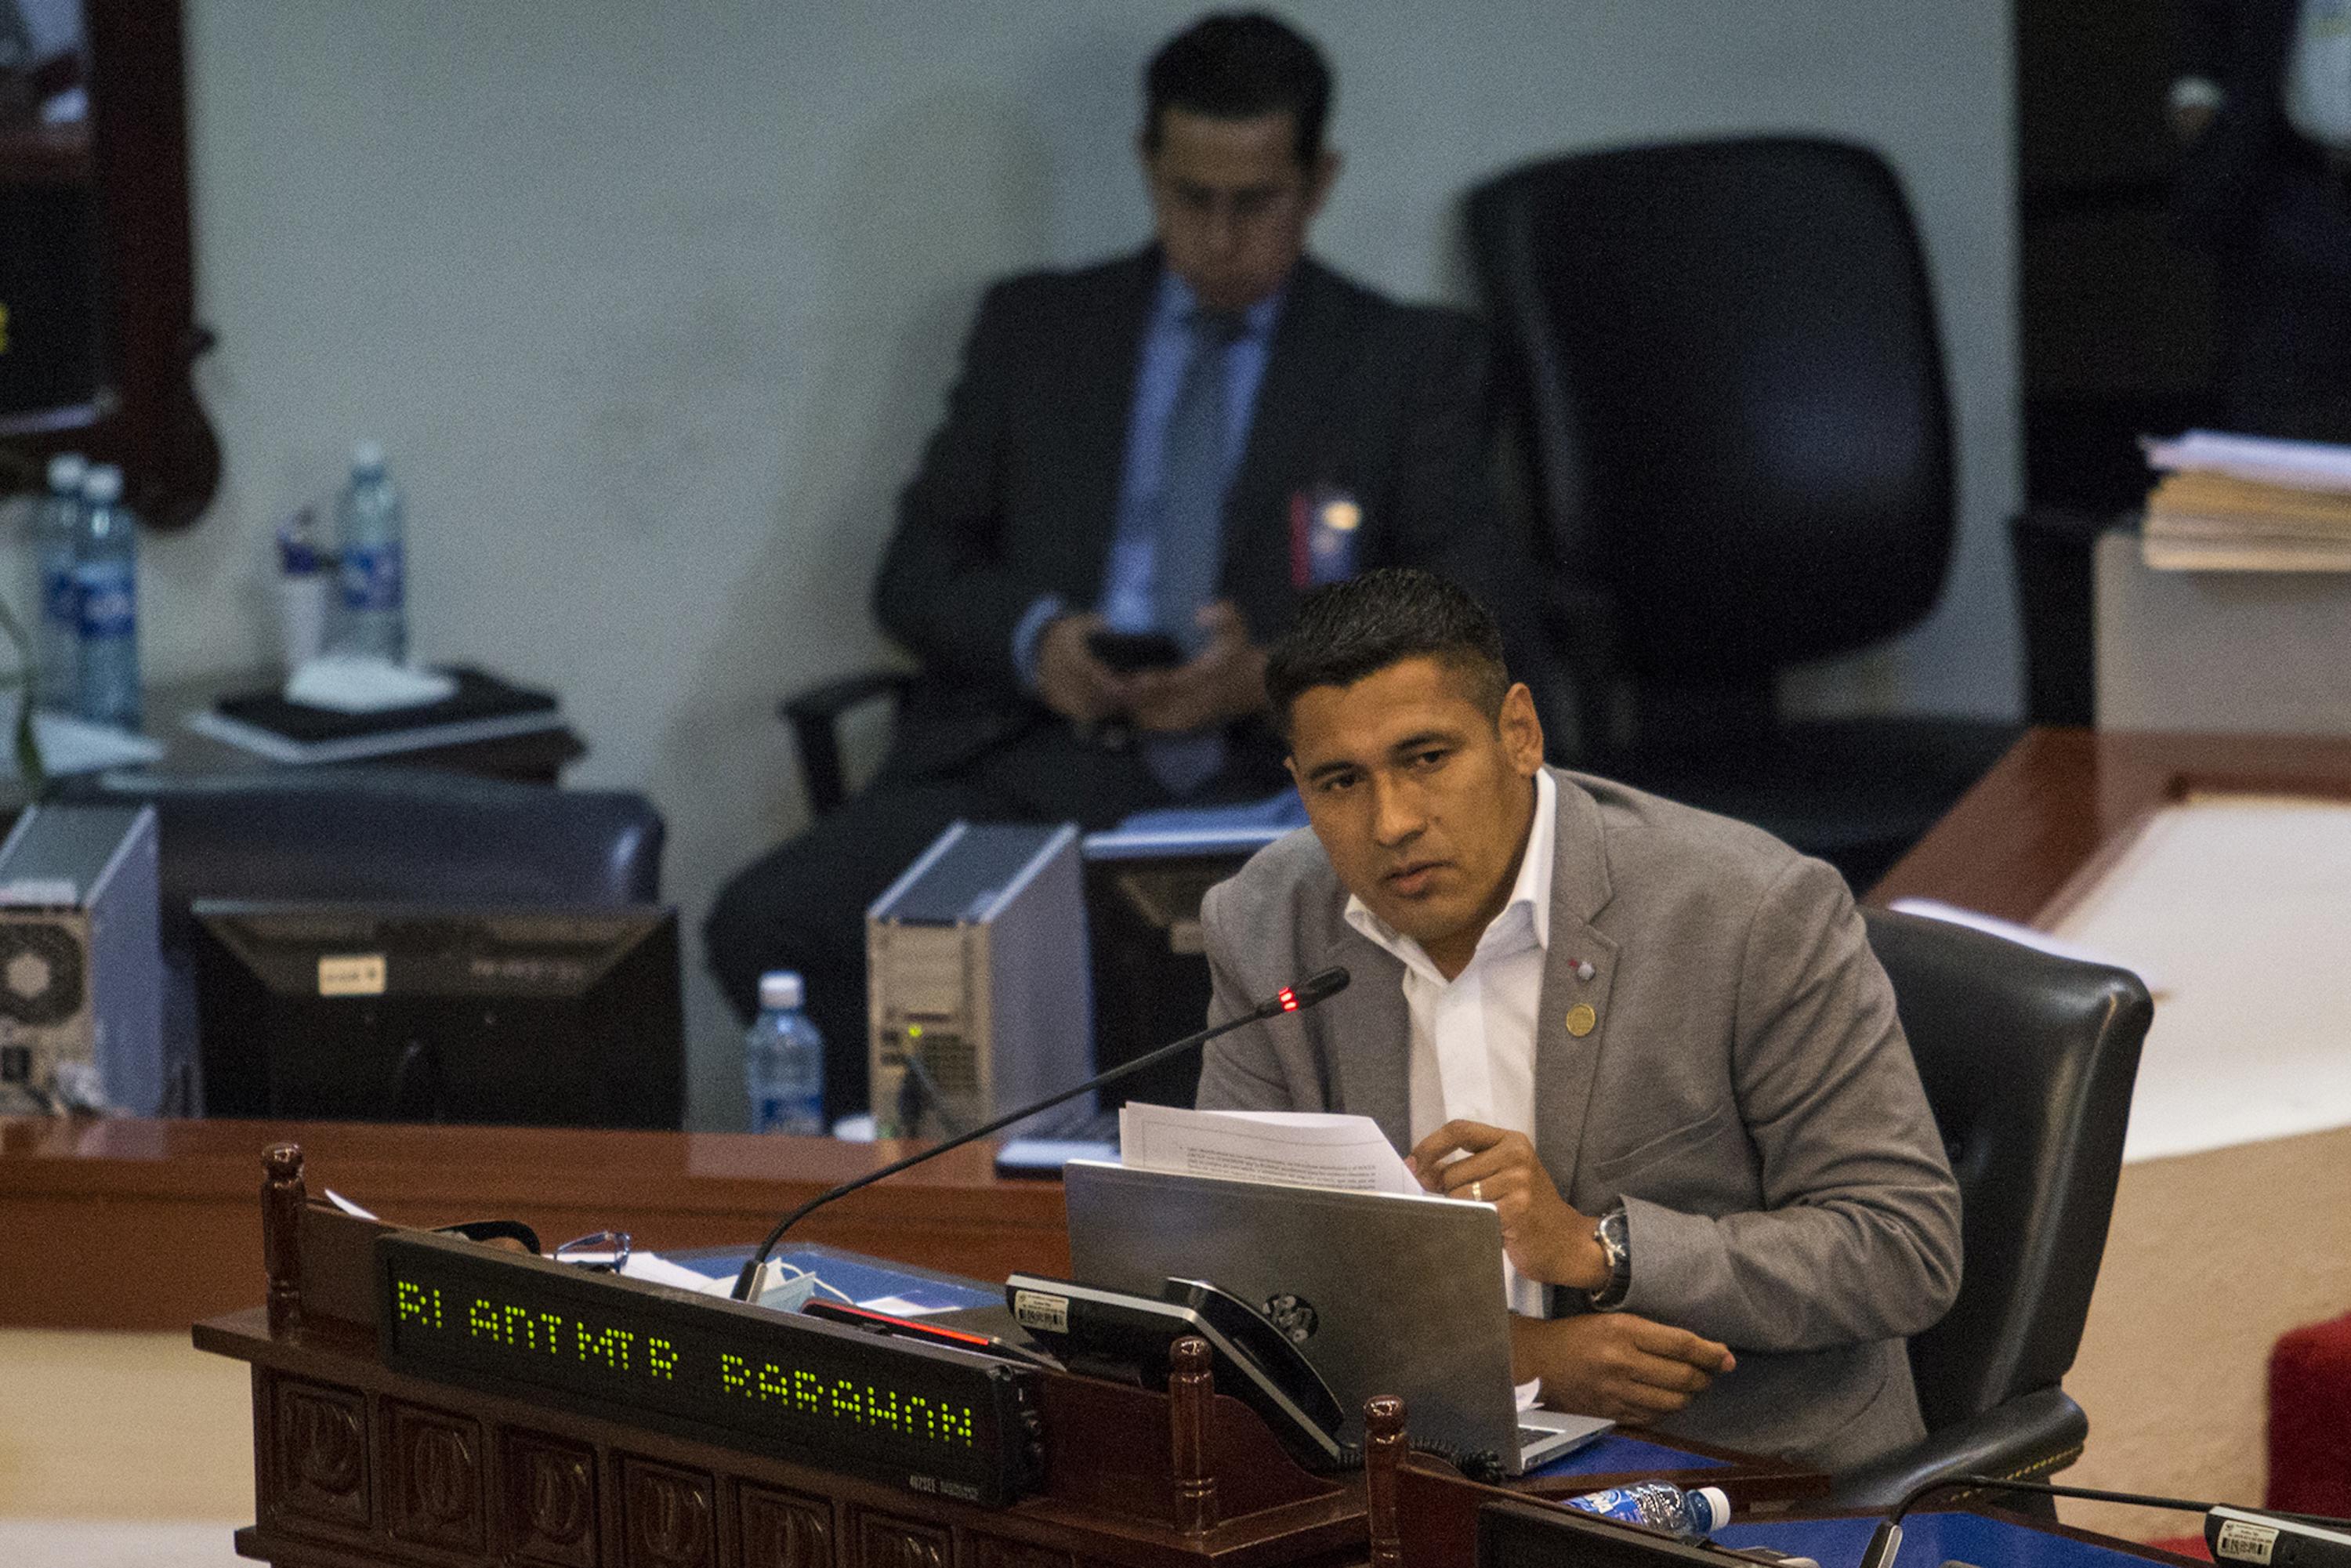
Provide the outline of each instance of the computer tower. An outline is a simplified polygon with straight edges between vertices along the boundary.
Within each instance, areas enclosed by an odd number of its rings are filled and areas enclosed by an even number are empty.
[[[0,1111],[112,1110],[136,1114],[193,1113],[196,1096],[192,1061],[167,1059],[162,1022],[157,823],[152,807],[37,805],[24,811],[0,847]]]
[[[956,823],[950,827],[868,911],[870,1084],[873,1115],[881,1136],[938,1136],[970,1128],[1092,1074],[1092,992],[1076,827]],[[1034,1136],[1073,1131],[1092,1119],[1092,1099],[1083,1095],[1023,1125]]]

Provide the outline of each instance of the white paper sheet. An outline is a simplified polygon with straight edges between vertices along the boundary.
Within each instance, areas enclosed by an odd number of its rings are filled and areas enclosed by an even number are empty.
[[[1197,1111],[1130,1103],[1120,1112],[1121,1163],[1133,1167],[1292,1186],[1418,1196],[1424,1191],[1370,1117],[1313,1113]]]

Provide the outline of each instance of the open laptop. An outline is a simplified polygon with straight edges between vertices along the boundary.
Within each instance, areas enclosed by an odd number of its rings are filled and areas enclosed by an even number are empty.
[[[1403,1397],[1411,1437],[1465,1452],[1491,1451],[1513,1476],[1548,1462],[1610,1429],[1606,1419],[1515,1407],[1499,1219],[1491,1207],[1439,1197],[1341,1192],[1134,1169],[1091,1161],[1072,1161],[1064,1173],[1073,1278],[1081,1283],[1154,1296],[1169,1277],[1208,1281],[1261,1311],[1299,1344],[1346,1411],[1345,1439],[1361,1442],[1364,1400],[1382,1394]]]

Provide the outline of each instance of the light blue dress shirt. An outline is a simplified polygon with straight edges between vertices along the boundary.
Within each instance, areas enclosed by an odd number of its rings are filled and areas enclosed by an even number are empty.
[[[1096,608],[1113,630],[1132,632],[1156,631],[1154,608],[1159,489],[1163,471],[1166,427],[1190,351],[1189,319],[1196,305],[1192,289],[1172,271],[1163,271],[1140,349],[1113,536]],[[1243,455],[1284,294],[1280,290],[1244,311],[1244,330],[1227,350],[1225,475],[1228,485]],[[1047,624],[1068,608],[1059,595],[1044,595],[1029,606],[1015,631],[1012,657],[1024,686],[1035,689],[1037,645]]]

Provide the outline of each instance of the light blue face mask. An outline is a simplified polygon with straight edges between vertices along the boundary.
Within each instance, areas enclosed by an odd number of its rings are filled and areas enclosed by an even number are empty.
[[[751,1298],[754,1303],[768,1310],[783,1312],[799,1312],[821,1283],[812,1271],[770,1259],[762,1263],[757,1289]]]

